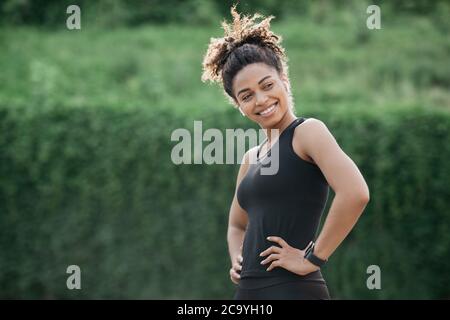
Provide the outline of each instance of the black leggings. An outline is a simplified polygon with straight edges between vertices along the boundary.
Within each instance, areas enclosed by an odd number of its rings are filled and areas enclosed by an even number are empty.
[[[256,289],[248,289],[238,288],[234,296],[234,300],[329,300],[330,296],[326,285],[324,282],[310,281],[292,281],[294,282],[289,282]]]

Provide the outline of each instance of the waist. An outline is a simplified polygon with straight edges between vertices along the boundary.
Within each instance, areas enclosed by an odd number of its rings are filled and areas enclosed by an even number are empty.
[[[267,287],[287,282],[296,281],[310,281],[317,282],[325,284],[326,283],[320,271],[320,270],[315,271],[310,273],[306,275],[298,275],[287,270],[282,268],[276,268],[269,272],[265,271],[255,270],[249,270],[241,272],[241,278],[239,282],[239,287],[243,289],[254,289]]]

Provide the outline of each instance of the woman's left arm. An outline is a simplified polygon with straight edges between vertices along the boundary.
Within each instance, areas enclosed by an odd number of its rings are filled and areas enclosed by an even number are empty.
[[[298,137],[297,141],[302,141],[302,151],[310,157],[321,170],[330,186],[336,193],[322,229],[315,243],[314,250],[314,255],[323,260],[327,260],[345,238],[354,226],[365,208],[369,200],[369,192],[368,187],[358,168],[354,163],[341,149],[333,136],[322,121],[311,118],[306,121],[300,126],[296,128],[295,133]],[[266,258],[260,263],[265,265],[270,264],[266,271],[270,271],[278,266],[300,275],[306,275],[320,268],[303,257],[307,248],[301,249],[292,247],[283,239],[275,235],[267,238],[280,246],[271,246],[259,255]]]
[[[322,121],[312,118],[305,122],[301,131],[303,149],[308,156],[312,158],[324,175],[328,183],[335,193],[334,198],[322,229],[316,241],[314,251],[314,255],[324,260],[328,259],[349,233],[356,223],[369,201],[369,189],[363,177],[358,168],[348,155],[346,155],[326,126]]]

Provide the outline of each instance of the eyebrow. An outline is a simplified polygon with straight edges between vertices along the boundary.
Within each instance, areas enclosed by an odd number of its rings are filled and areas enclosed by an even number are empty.
[[[258,84],[258,85],[260,84],[265,80],[270,77],[271,77],[271,75],[267,75],[269,76],[266,76],[259,81]],[[247,88],[246,88],[241,90],[240,90],[237,95],[238,96],[243,92],[251,89]]]

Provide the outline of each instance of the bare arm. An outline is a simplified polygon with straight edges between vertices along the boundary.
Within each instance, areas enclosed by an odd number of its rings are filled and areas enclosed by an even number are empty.
[[[331,133],[322,121],[315,119],[310,119],[300,126],[303,149],[313,160],[318,166],[324,175],[328,183],[335,193],[335,196],[322,229],[317,239],[314,252],[319,258],[326,259],[333,253],[349,233],[356,223],[366,206],[369,200],[369,189],[361,173],[355,164],[342,150]]]
[[[246,153],[240,167],[237,178],[235,191],[230,210],[229,215],[229,220],[227,236],[228,245],[230,257],[232,264],[240,254],[245,232],[247,226],[248,220],[247,212],[240,206],[237,200],[237,190],[240,183],[244,177],[247,172],[249,163],[249,153],[252,152],[252,149]]]
[[[232,266],[230,270],[230,277],[233,282],[237,284],[239,282],[242,259],[241,252],[244,238],[248,221],[248,217],[247,213],[239,204],[237,200],[237,190],[239,185],[247,172],[249,163],[249,154],[256,151],[254,148],[247,152],[244,156],[237,178],[235,191],[230,210],[227,237],[228,247]]]

